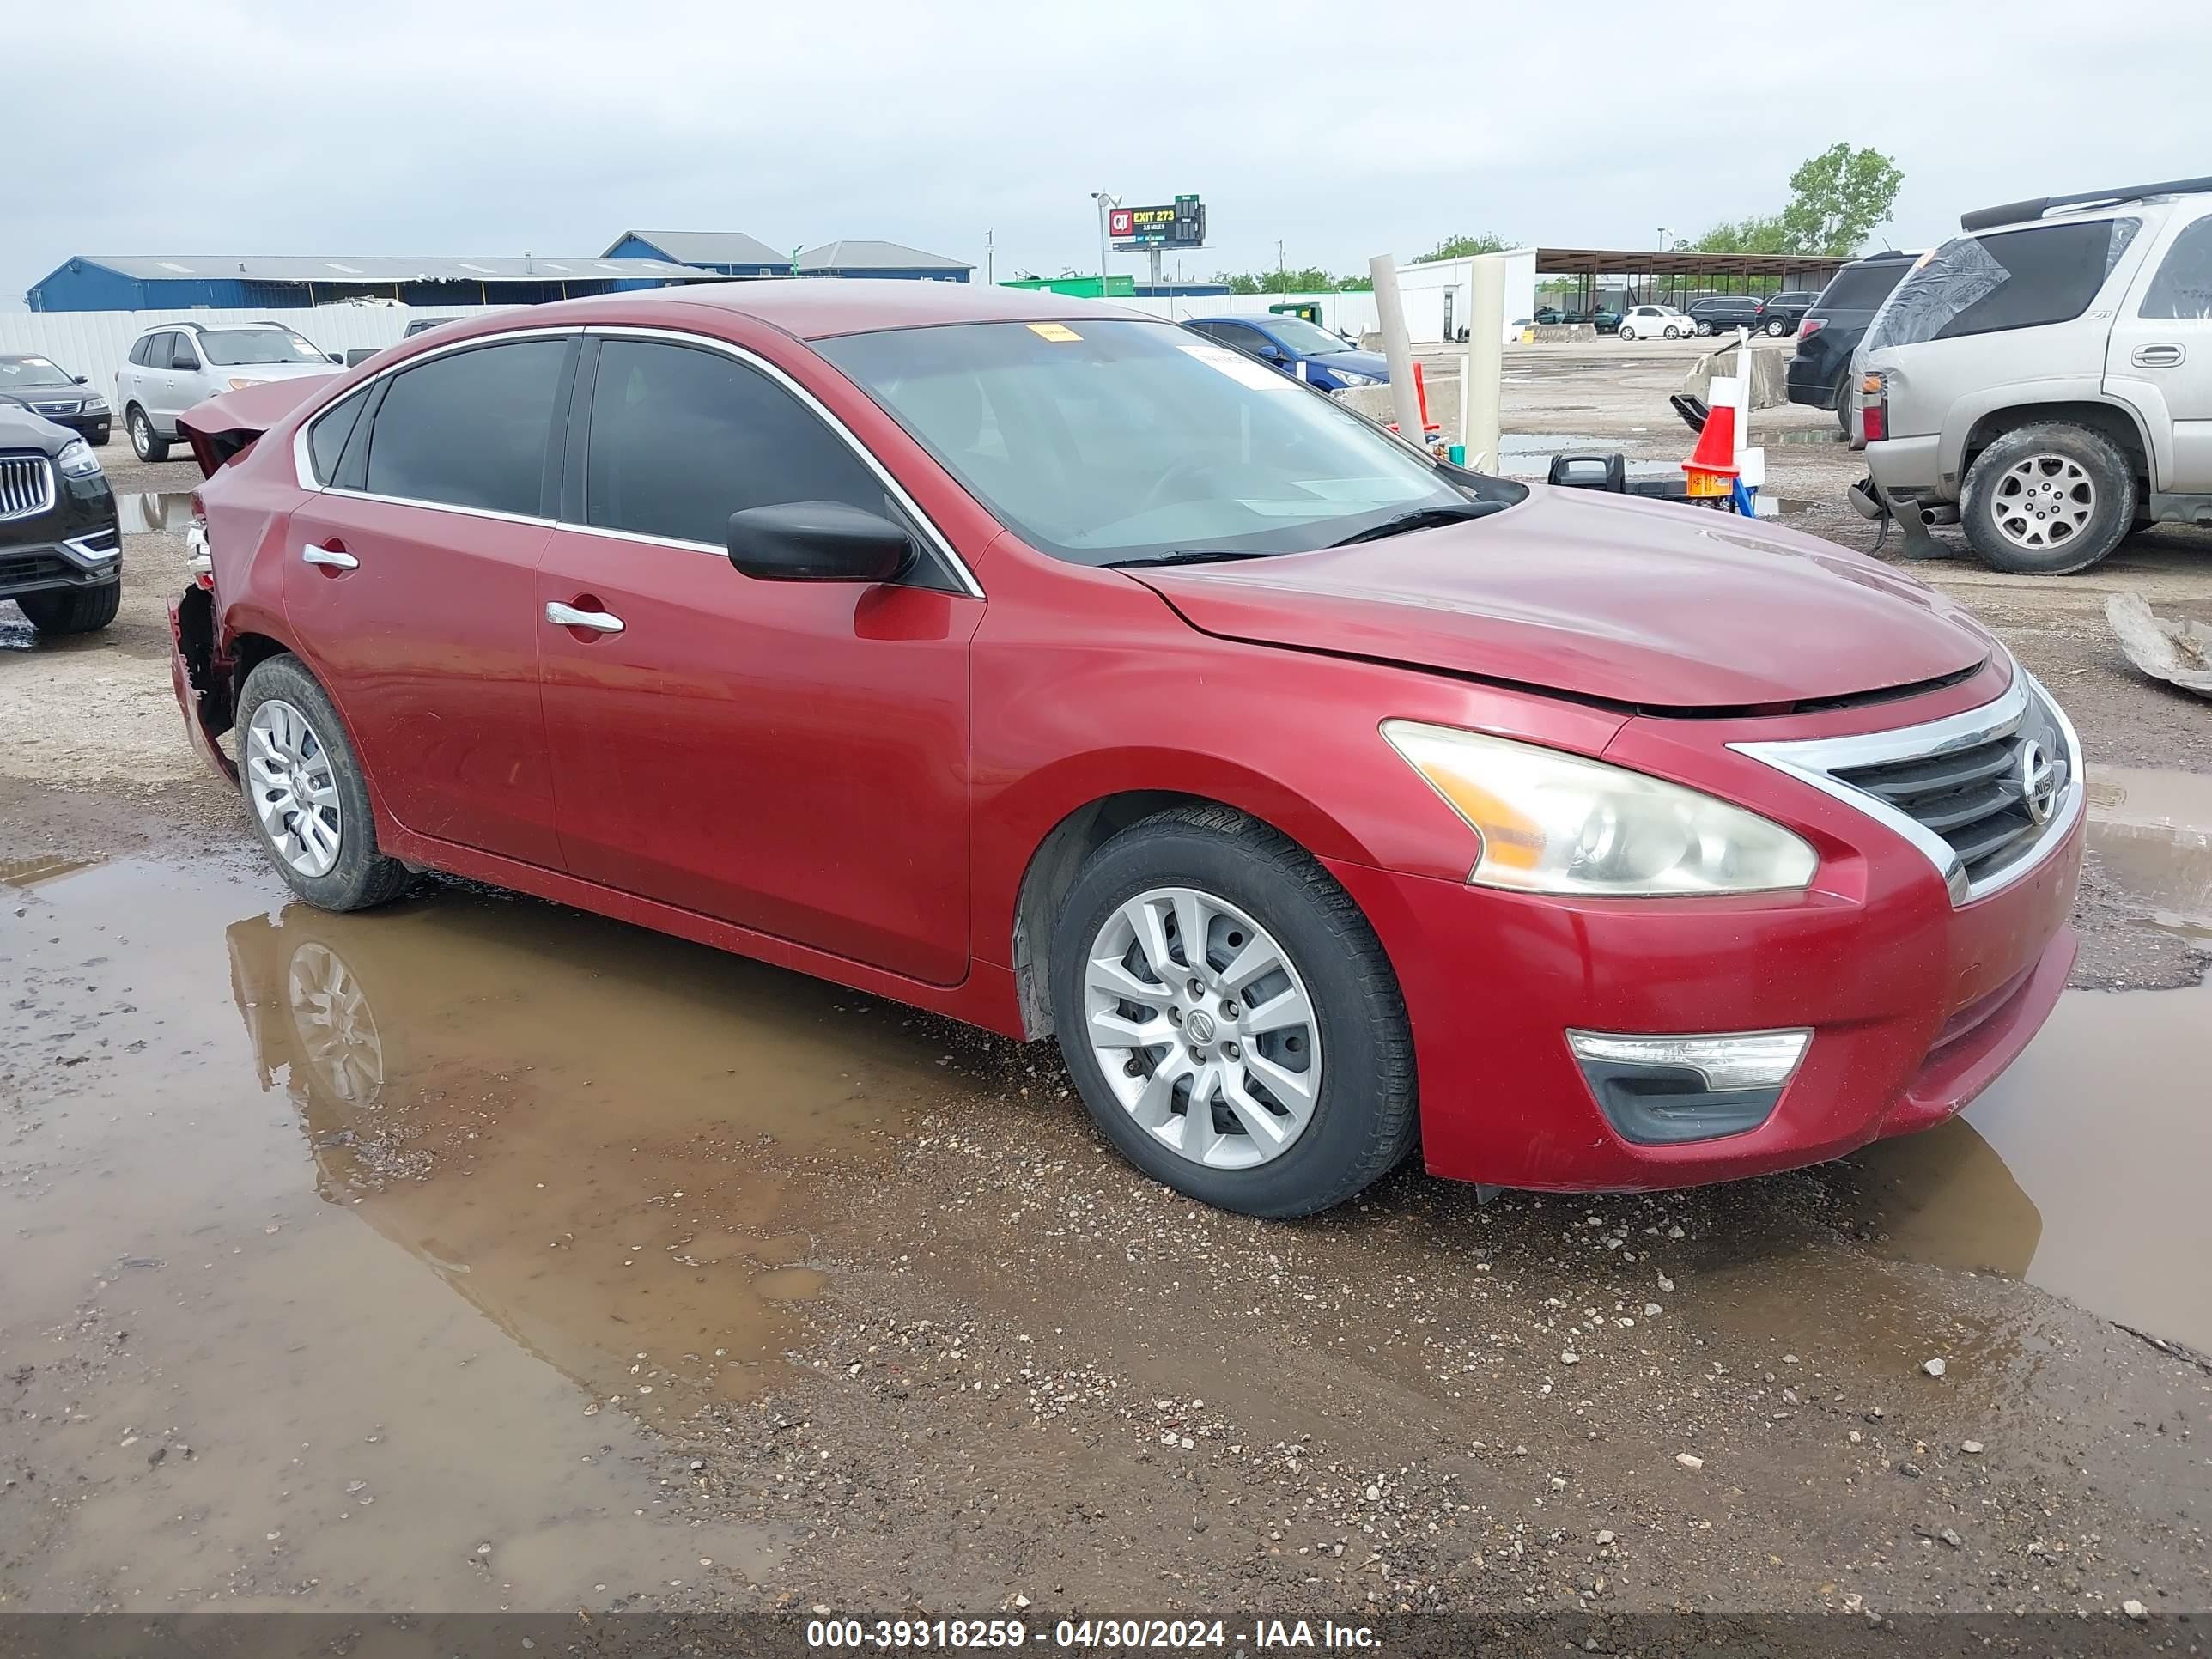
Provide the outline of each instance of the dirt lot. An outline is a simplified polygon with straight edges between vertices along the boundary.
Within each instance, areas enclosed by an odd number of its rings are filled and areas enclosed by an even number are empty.
[[[47,645],[0,611],[0,1608],[4,1611],[799,1609],[962,1613],[1533,1611],[2055,1612],[2094,1621],[2211,1610],[2212,1351],[2212,1124],[2189,1040],[2212,1011],[2194,955],[2212,941],[2212,708],[2136,677],[2103,630],[2103,594],[2127,586],[2165,609],[2212,612],[2212,537],[2145,536],[2088,577],[2027,581],[1946,561],[1918,573],[1966,597],[2069,706],[2092,757],[2095,841],[2081,975],[2045,1037],[1966,1121],[1819,1170],[1686,1194],[1492,1201],[1407,1169],[1341,1213],[1285,1225],[1202,1212],[1134,1177],[1090,1130],[1054,1058],[817,983],[554,907],[435,882],[389,912],[332,918],[296,906],[252,851],[234,798],[195,769],[168,694],[159,603],[181,582],[179,537],[153,527],[127,536],[125,613],[102,637]],[[1605,344],[1514,353],[1505,415],[1530,457],[1590,437],[1665,462],[1687,443],[1663,403],[1694,348]],[[1864,547],[1871,529],[1833,505],[1855,468],[1841,447],[1769,438],[1772,485],[1803,526]],[[108,451],[119,490],[183,490],[189,466],[142,467]]]

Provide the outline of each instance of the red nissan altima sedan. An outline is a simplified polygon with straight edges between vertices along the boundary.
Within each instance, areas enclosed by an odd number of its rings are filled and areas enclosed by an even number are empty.
[[[1419,1145],[1430,1170],[1485,1184],[1575,1190],[1674,1186],[1799,1165],[1942,1120],[2020,1054],[2066,981],[2085,796],[2078,744],[2061,709],[1995,639],[1947,599],[1879,563],[1788,529],[1612,495],[1521,485],[1438,465],[1315,390],[1165,322],[1049,295],[931,283],[817,282],[660,289],[495,313],[427,332],[339,377],[231,393],[188,417],[203,466],[203,573],[174,607],[175,683],[196,742],[234,775],[276,869],[306,901],[337,910],[378,905],[427,868],[498,884],[709,943],[1060,1048],[1099,1127],[1142,1170],[1196,1200],[1265,1217],[1312,1212],[1358,1193]]]

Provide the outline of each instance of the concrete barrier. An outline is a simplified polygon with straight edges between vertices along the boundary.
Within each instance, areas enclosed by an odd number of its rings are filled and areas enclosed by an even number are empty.
[[[1787,368],[1790,353],[1783,349],[1753,349],[1749,353],[1751,366],[1750,406],[1754,410],[1778,406],[1787,402]],[[1685,379],[1681,389],[1685,393],[1706,401],[1711,379],[1735,375],[1737,351],[1734,346],[1700,356]]]
[[[1537,324],[1533,328],[1534,343],[1544,343],[1595,341],[1598,337],[1595,325],[1586,324],[1567,325],[1561,324],[1547,325]]]

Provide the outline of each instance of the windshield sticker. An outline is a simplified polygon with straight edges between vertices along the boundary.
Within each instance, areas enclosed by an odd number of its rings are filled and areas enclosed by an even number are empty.
[[[1218,345],[1178,342],[1178,349],[1243,384],[1257,389],[1290,391],[1295,384],[1287,377],[1236,349]]]
[[[1031,323],[1027,325],[1030,331],[1044,339],[1058,343],[1079,342],[1082,337],[1078,332],[1064,325],[1057,322]]]

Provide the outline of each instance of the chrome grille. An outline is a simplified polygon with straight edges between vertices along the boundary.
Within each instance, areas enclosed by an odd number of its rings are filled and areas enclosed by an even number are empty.
[[[32,412],[41,416],[74,416],[81,413],[82,399],[72,399],[47,402],[35,402],[27,405]]]
[[[1740,751],[1797,776],[1896,830],[1925,854],[1948,880],[1954,903],[1983,896],[2022,875],[2069,830],[2081,811],[2084,795],[2079,743],[2063,713],[2039,684],[2015,665],[2014,684],[1995,702],[1962,714],[1911,727],[1832,739],[1732,744]]]
[[[44,454],[0,454],[0,521],[27,517],[47,511],[54,499],[53,473]]]

